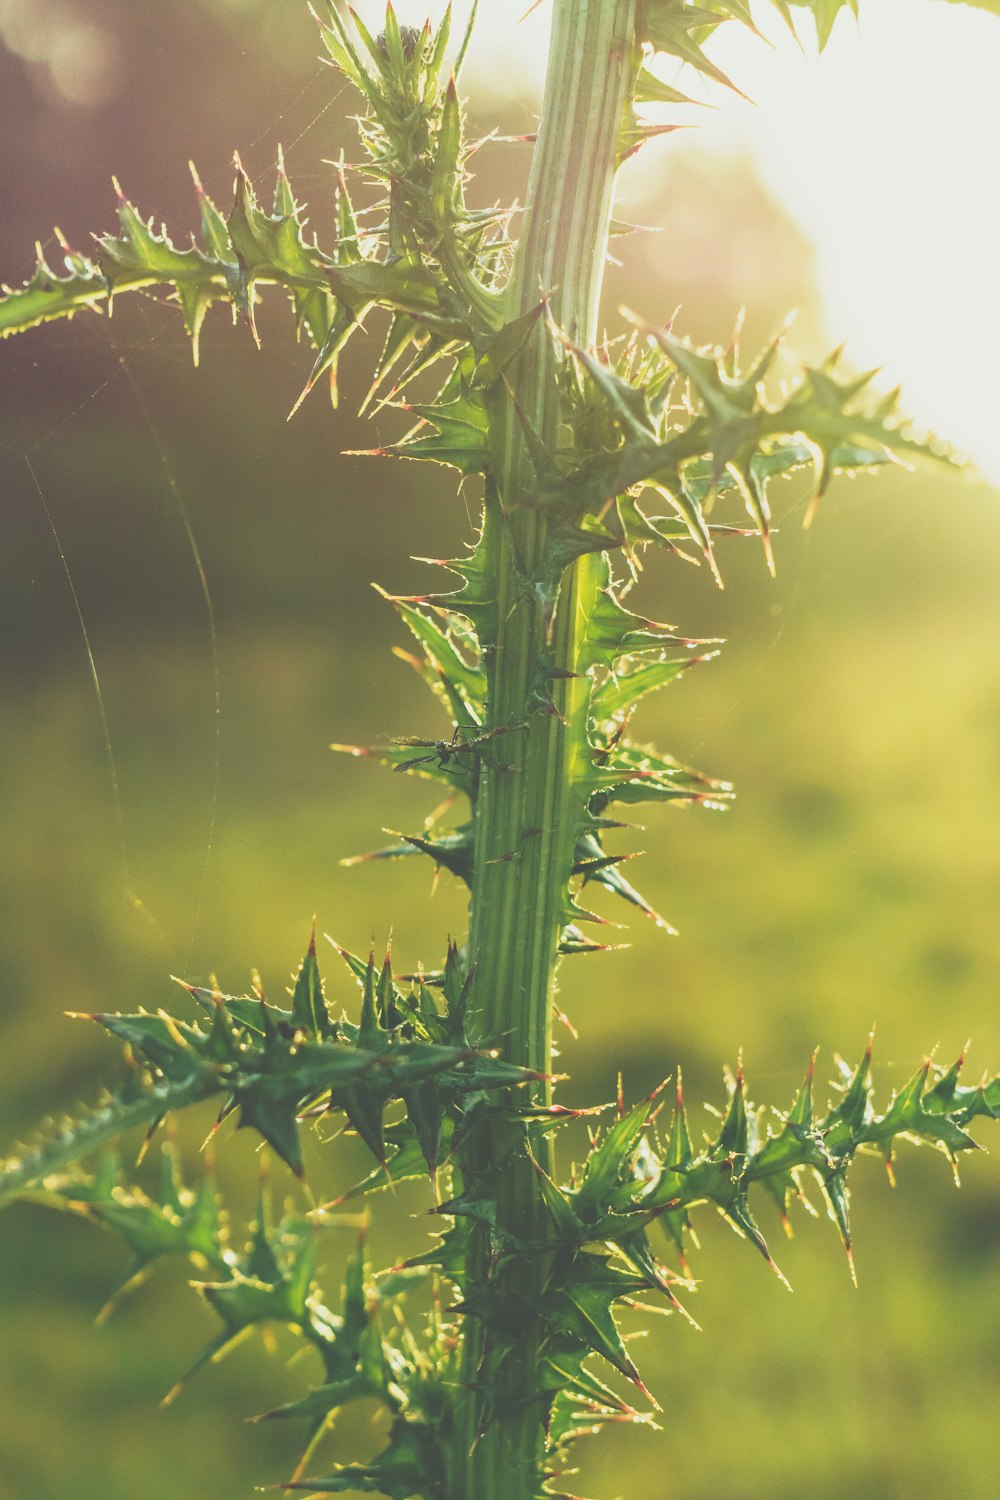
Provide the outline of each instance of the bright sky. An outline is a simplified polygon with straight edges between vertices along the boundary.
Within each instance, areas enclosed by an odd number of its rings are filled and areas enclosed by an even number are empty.
[[[824,56],[818,60],[803,18],[804,54],[766,7],[758,11],[771,48],[731,23],[707,50],[756,102],[752,106],[725,90],[712,89],[713,111],[700,111],[699,146],[752,151],[764,180],[813,240],[831,344],[847,339],[849,357],[859,366],[880,365],[889,384],[903,383],[907,411],[966,450],[994,480],[1000,477],[1000,18],[944,0],[860,0],[861,26],[842,15]],[[516,19],[529,0],[482,0],[469,81],[506,94],[537,98],[545,58],[550,0],[519,25]],[[395,0],[401,21],[419,25],[428,11],[427,0]],[[357,9],[372,24],[381,24],[382,0],[357,0]],[[698,88],[686,69],[678,78],[686,93]],[[456,0],[457,19],[468,11],[468,0]],[[664,149],[684,149],[677,136]]]

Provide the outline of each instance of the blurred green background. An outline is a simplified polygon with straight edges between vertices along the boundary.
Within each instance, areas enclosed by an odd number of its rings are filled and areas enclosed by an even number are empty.
[[[429,572],[411,556],[449,556],[470,532],[468,507],[444,474],[338,455],[393,436],[390,416],[364,426],[349,414],[367,383],[367,351],[356,345],[336,416],[320,391],[286,424],[309,363],[279,306],[264,309],[262,354],[219,313],[208,322],[197,376],[176,313],[150,297],[0,347],[0,665],[1,1139],[12,1142],[39,1117],[115,1078],[114,1047],[62,1013],[176,1003],[170,972],[242,990],[255,964],[275,992],[303,952],[311,919],[354,950],[392,934],[399,964],[433,963],[464,921],[462,892],[415,864],[341,867],[339,858],[383,843],[382,828],[416,829],[434,801],[418,784],[330,754],[327,743],[439,731],[435,707],[389,648],[405,641],[370,578],[402,593],[427,587]],[[608,1098],[619,1065],[634,1096],[682,1063],[690,1099],[721,1101],[721,1066],[742,1048],[755,1099],[787,1105],[817,1042],[825,1080],[835,1051],[859,1054],[874,1019],[883,1098],[938,1041],[947,1060],[972,1036],[971,1071],[1000,1064],[1000,838],[1000,503],[976,480],[892,473],[835,487],[808,535],[795,489],[777,493],[779,580],[770,581],[752,544],[731,547],[722,595],[703,571],[651,561],[639,605],[691,633],[730,637],[724,656],[643,710],[641,733],[739,786],[733,813],[650,816],[639,883],[682,934],[669,940],[639,919],[627,951],[565,966],[561,996],[581,1035],[562,1044],[569,1100]],[[1000,1174],[985,1156],[967,1162],[960,1194],[943,1159],[904,1151],[893,1195],[877,1162],[858,1169],[854,1200],[861,1290],[853,1290],[833,1227],[803,1219],[792,1244],[766,1223],[794,1296],[719,1221],[703,1219],[697,1333],[673,1318],[652,1328],[639,1361],[664,1408],[660,1431],[614,1431],[580,1452],[582,1493],[625,1498],[891,1500],[940,1487],[969,1500],[994,1497]],[[322,233],[330,214],[330,157],[353,150],[352,102],[315,58],[315,36],[298,0],[10,1],[0,9],[0,73],[6,170],[0,275],[13,284],[31,271],[30,243],[57,222],[73,244],[112,224],[111,171],[140,206],[183,232],[195,223],[186,159],[225,203],[233,145],[262,184],[282,139],[292,180]],[[84,1223],[21,1204],[0,1218],[0,1500],[236,1500],[290,1472],[296,1433],[242,1419],[300,1391],[310,1372],[287,1348],[245,1347],[165,1411],[156,1405],[213,1326],[178,1274],[165,1274],[99,1332],[92,1321],[125,1260],[121,1247]],[[608,294],[662,318],[682,301],[684,331],[726,341],[740,303],[751,303],[750,345],[798,304],[797,347],[814,354],[821,332],[807,244],[742,163],[700,158],[696,139],[672,143],[629,211],[671,230],[621,242]],[[420,1239],[423,1193],[376,1200],[372,1253],[388,1263]],[[250,1139],[226,1137],[219,1170],[239,1212],[249,1210],[257,1168]],[[513,146],[481,154],[483,201],[521,191],[528,153]],[[99,672],[119,784],[116,797],[83,638],[46,507],[68,562]],[[217,625],[220,686],[217,740],[210,634],[184,518],[203,553]],[[532,128],[530,106],[485,96],[476,123],[516,133]],[[350,1149],[314,1163],[318,1193],[329,1197],[361,1163]],[[354,1230],[329,1233],[330,1295]],[[338,1452],[351,1457],[375,1439],[355,1421]],[[182,1132],[193,1162],[207,1119]],[[328,989],[351,1003],[330,952]]]

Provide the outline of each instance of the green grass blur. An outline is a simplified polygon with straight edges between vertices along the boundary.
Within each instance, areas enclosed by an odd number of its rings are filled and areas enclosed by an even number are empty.
[[[144,300],[105,325],[82,318],[0,347],[2,474],[0,844],[0,1135],[5,1142],[116,1076],[114,1046],[63,1013],[176,1003],[172,972],[242,990],[254,965],[277,993],[304,949],[311,920],[354,950],[392,937],[400,965],[433,964],[465,919],[463,893],[415,862],[343,868],[340,858],[384,843],[381,828],[417,829],[434,799],[420,784],[329,753],[327,743],[438,732],[435,705],[390,648],[406,641],[369,579],[403,593],[427,587],[430,575],[412,556],[449,556],[469,534],[468,508],[444,474],[338,455],[392,435],[390,417],[366,427],[349,415],[367,381],[360,356],[345,372],[342,411],[332,417],[321,391],[286,425],[308,363],[283,315],[266,313],[263,354],[220,316],[208,323],[196,377],[174,312]],[[1000,971],[1000,593],[1000,503],[988,486],[942,474],[886,475],[835,485],[809,534],[795,489],[778,494],[777,582],[749,541],[730,545],[721,595],[702,570],[651,561],[638,606],[690,633],[731,638],[723,655],[644,708],[637,729],[677,755],[738,783],[733,813],[674,812],[650,817],[634,879],[681,931],[670,940],[638,918],[625,951],[564,966],[561,999],[581,1034],[561,1043],[569,1101],[608,1099],[619,1067],[633,1097],[682,1064],[694,1125],[741,1047],[754,1099],[787,1106],[816,1044],[825,1081],[835,1050],[858,1055],[877,1020],[876,1078],[885,1098],[939,1041],[947,1061],[973,1036],[970,1071],[1000,1064],[996,974]],[[833,1226],[800,1217],[793,1243],[761,1212],[793,1297],[721,1222],[703,1217],[695,1332],[675,1318],[656,1323],[637,1353],[663,1408],[659,1431],[613,1430],[581,1451],[580,1492],[629,1500],[904,1499],[919,1491],[988,1500],[996,1494],[995,1363],[1000,1176],[986,1156],[966,1161],[958,1194],[943,1158],[904,1151],[893,1195],[877,1162],[858,1170],[854,1198],[860,1290],[853,1290]],[[297,1433],[243,1419],[301,1391],[311,1372],[279,1336],[275,1352],[247,1345],[165,1411],[156,1404],[208,1335],[211,1318],[171,1272],[136,1295],[102,1331],[91,1325],[125,1260],[119,1246],[82,1222],[22,1204],[0,1217],[0,1500],[237,1500],[291,1472]],[[18,57],[0,54],[6,115],[15,120],[22,199],[0,229],[6,279],[28,272],[30,242],[57,221],[75,242],[110,221],[112,168],[146,211],[191,224],[183,164],[189,154],[224,200],[229,146],[251,141],[250,170],[263,174],[283,135],[292,178],[323,228],[329,200],[321,157],[336,154],[345,100],[307,129],[329,95],[296,4],[287,7],[287,50],[262,31],[262,9],[185,3],[157,16],[157,48],[142,47],[150,7],[111,5],[133,94],[75,113],[55,101]],[[663,317],[682,300],[686,330],[725,341],[743,296],[757,299],[749,338],[769,332],[790,303],[806,303],[802,340],[817,338],[806,247],[741,166],[707,169],[689,149],[644,214],[675,224],[672,235],[627,242],[609,294]],[[419,1240],[424,1194],[376,1198],[371,1253],[387,1265]],[[239,1212],[251,1212],[257,1166],[251,1139],[225,1135],[218,1170]],[[55,521],[94,649],[117,770],[116,797],[82,635],[44,506]],[[207,617],[179,506],[202,548],[215,611],[221,684],[216,794],[216,719]],[[362,1163],[349,1143],[311,1159],[318,1195],[331,1196]],[[519,191],[525,156],[484,155],[484,199]],[[749,293],[734,259],[704,256],[705,243],[727,241],[737,217],[756,279]],[[330,1295],[353,1228],[329,1233]],[[342,1438],[350,1457],[376,1440],[358,1418]],[[330,994],[351,1002],[331,949],[326,965]],[[182,1131],[193,1167],[207,1119]],[[276,1166],[275,1199],[290,1189]]]

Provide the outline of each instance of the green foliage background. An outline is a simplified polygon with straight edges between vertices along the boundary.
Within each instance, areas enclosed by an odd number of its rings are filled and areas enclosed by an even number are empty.
[[[42,1111],[88,1094],[113,1068],[113,1047],[61,1013],[158,1004],[170,997],[169,971],[241,989],[253,963],[276,993],[303,950],[310,918],[356,951],[394,926],[395,956],[406,966],[463,925],[462,894],[413,866],[340,867],[339,857],[378,845],[380,827],[415,828],[427,800],[405,780],[329,755],[328,742],[439,732],[417,680],[387,655],[399,629],[368,579],[402,592],[426,582],[410,555],[450,555],[467,525],[465,505],[420,469],[337,456],[374,439],[349,413],[367,383],[357,352],[345,371],[342,412],[332,419],[320,392],[285,426],[309,359],[265,313],[263,355],[221,317],[210,321],[196,378],[176,314],[150,301],[98,321],[40,330],[2,349],[0,619],[2,632],[0,1134],[9,1141]],[[562,995],[582,1040],[564,1039],[571,1102],[609,1096],[618,1065],[634,1098],[681,1061],[690,1098],[723,1098],[718,1069],[742,1047],[758,1092],[790,1101],[811,1047],[857,1046],[877,1018],[876,1076],[887,1094],[937,1038],[947,1060],[973,1035],[972,1070],[1000,1058],[995,979],[1000,965],[1000,698],[997,494],[981,483],[890,475],[833,491],[808,537],[789,486],[771,583],[752,544],[732,546],[721,596],[702,570],[651,562],[639,599],[692,634],[732,636],[724,655],[645,712],[649,738],[738,784],[740,799],[729,816],[677,811],[650,820],[641,885],[682,933],[669,940],[638,918],[628,951],[563,968]],[[802,1222],[791,1246],[770,1235],[795,1297],[712,1223],[696,1263],[700,1336],[676,1319],[655,1328],[643,1367],[664,1408],[661,1433],[625,1432],[581,1451],[585,1492],[695,1499],[812,1496],[891,1500],[937,1484],[972,1500],[995,1495],[995,1306],[1000,1243],[997,1166],[970,1159],[957,1196],[944,1162],[902,1156],[895,1197],[875,1162],[855,1182],[859,1292],[853,1290],[835,1238]],[[21,1204],[0,1219],[0,1500],[234,1500],[291,1469],[291,1433],[240,1421],[301,1389],[305,1372],[248,1347],[163,1412],[155,1404],[198,1348],[208,1316],[169,1274],[99,1332],[90,1326],[124,1260],[121,1248],[85,1225]],[[322,73],[297,0],[266,6],[189,0],[164,8],[108,1],[100,8],[119,40],[122,87],[103,107],[60,106],[37,68],[0,51],[0,93],[18,185],[0,227],[3,276],[13,283],[30,269],[30,241],[55,221],[75,244],[112,221],[111,170],[137,202],[179,225],[194,220],[184,161],[194,156],[211,191],[224,200],[230,144],[262,176],[283,138],[295,187],[324,215],[325,167],[350,131]],[[628,270],[610,288],[655,317],[683,301],[688,332],[723,340],[743,299],[757,306],[749,344],[794,300],[806,305],[795,337],[806,353],[818,321],[805,246],[740,163],[724,167],[675,142],[663,157],[662,197],[640,211],[671,234],[624,242]],[[73,603],[24,454],[28,450],[71,568],[100,668],[120,780],[127,872],[99,718]],[[222,764],[207,884],[200,893],[211,816],[215,719],[205,611],[168,470],[203,549],[219,628]],[[376,1201],[375,1249],[387,1263],[418,1240],[420,1189]],[[226,1138],[219,1168],[237,1200],[250,1207],[257,1172],[248,1140]],[[518,191],[525,151],[483,153],[483,200]],[[313,1174],[333,1192],[357,1166],[346,1144]],[[329,1235],[332,1276],[354,1239],[350,1228]],[[508,103],[505,129],[529,129],[527,114]]]

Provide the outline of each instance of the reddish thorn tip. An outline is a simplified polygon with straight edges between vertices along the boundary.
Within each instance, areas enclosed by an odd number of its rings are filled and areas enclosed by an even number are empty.
[[[855,1262],[851,1243],[848,1240],[845,1244],[845,1251],[847,1256],[851,1277],[856,1288],[858,1284],[858,1280]]]

